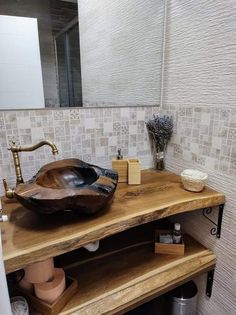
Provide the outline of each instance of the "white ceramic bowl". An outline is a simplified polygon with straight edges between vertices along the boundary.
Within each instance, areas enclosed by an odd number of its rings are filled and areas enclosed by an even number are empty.
[[[202,172],[197,170],[191,169],[186,169],[181,173],[181,177],[184,188],[189,191],[198,192],[202,191],[205,185],[205,183],[208,177],[207,173]]]
[[[15,315],[29,315],[29,309],[28,304],[25,298],[21,296],[16,296],[10,299],[11,303],[12,314]]]

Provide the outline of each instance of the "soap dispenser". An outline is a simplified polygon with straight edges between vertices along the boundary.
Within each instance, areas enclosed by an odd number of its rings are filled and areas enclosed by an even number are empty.
[[[127,159],[123,159],[123,156],[121,152],[121,149],[118,149],[118,153],[117,154],[116,159],[112,159],[112,169],[116,171],[117,171],[118,175],[118,182],[123,183],[127,183],[128,181],[128,161]]]

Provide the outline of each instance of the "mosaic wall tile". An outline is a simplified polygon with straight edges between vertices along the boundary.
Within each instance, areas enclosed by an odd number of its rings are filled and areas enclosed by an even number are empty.
[[[34,152],[20,153],[21,162],[24,179],[30,178],[43,164],[59,159],[73,157],[106,167],[111,167],[111,160],[116,154],[118,148],[122,148],[123,154],[132,157],[139,157],[144,168],[152,167],[152,156],[148,137],[145,125],[144,120],[150,118],[153,114],[158,112],[158,107],[134,107],[130,108],[78,108],[74,109],[17,111],[4,111],[0,112],[0,160],[1,178],[7,178],[10,185],[15,185],[15,173],[11,153],[7,150],[12,140],[21,146],[31,145],[45,139],[51,140],[57,145],[59,152],[59,156],[53,157],[49,147],[45,146]],[[3,195],[3,188],[0,181],[0,191]]]
[[[235,161],[234,161],[236,154],[235,148],[236,134],[236,128],[230,128],[229,124],[236,124],[236,109],[231,107],[223,110],[217,109],[213,107],[199,106],[194,108],[172,104],[167,104],[162,110],[163,113],[173,116],[175,124],[175,131],[168,149],[168,155],[181,159],[184,159],[184,157],[192,155],[192,161],[196,163],[200,168],[204,168],[207,165],[209,171],[218,169],[217,170],[223,174],[234,176],[236,175],[235,168]],[[231,117],[230,123],[229,122],[229,117]],[[231,120],[233,116],[235,120]],[[214,163],[212,163],[212,159],[214,159]],[[188,108],[188,114],[186,110]]]

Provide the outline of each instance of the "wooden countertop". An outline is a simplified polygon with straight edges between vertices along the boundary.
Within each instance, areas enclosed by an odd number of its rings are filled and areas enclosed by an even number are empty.
[[[200,193],[194,193],[184,190],[179,176],[169,172],[157,172],[153,170],[146,170],[142,172],[142,184],[137,186],[130,186],[126,184],[119,184],[114,197],[113,202],[97,215],[89,217],[80,217],[74,214],[66,212],[59,214],[40,216],[26,209],[17,202],[13,200],[7,200],[3,197],[3,211],[9,215],[9,222],[4,223],[0,223],[0,228],[2,232],[3,246],[3,255],[7,274],[8,273],[22,268],[28,264],[61,254],[73,250],[91,242],[128,229],[135,226],[176,214],[216,205],[222,204],[226,201],[224,195],[213,190],[207,187]]]

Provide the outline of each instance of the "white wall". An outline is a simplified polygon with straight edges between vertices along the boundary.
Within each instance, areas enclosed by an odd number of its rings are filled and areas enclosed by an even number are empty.
[[[38,31],[37,19],[20,17],[6,16],[1,15],[0,18],[0,109],[25,108],[44,108],[44,99],[42,75]]]
[[[78,1],[79,12],[80,41],[83,99],[84,104],[107,105],[159,105],[162,50],[163,26],[163,0],[102,0],[104,1],[96,0],[91,1],[83,0]]]
[[[223,218],[222,232],[220,240],[210,234],[210,229],[214,226],[204,218],[200,211],[182,215],[173,220],[180,221],[186,231],[203,244],[213,250],[217,256],[217,262],[212,296],[209,300],[205,295],[206,275],[200,277],[198,283],[200,291],[198,308],[201,315],[236,315],[236,309],[236,213],[236,19],[236,1],[230,0],[217,0],[213,1],[205,0],[168,0],[166,40],[164,83],[164,100],[162,112],[173,116],[175,123],[175,133],[168,148],[167,161],[167,168],[179,174],[184,168],[196,168],[205,171],[209,174],[208,184],[226,195],[226,205]],[[217,211],[215,211],[212,218],[217,221]]]

